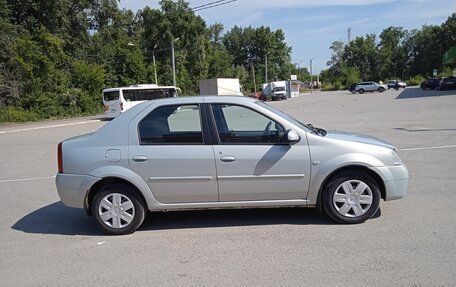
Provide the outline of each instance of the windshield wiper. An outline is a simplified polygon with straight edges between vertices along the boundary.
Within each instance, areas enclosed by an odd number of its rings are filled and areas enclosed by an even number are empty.
[[[304,126],[308,127],[313,133],[320,135],[324,137],[327,133],[325,130],[317,127],[315,127],[311,124],[310,123]]]

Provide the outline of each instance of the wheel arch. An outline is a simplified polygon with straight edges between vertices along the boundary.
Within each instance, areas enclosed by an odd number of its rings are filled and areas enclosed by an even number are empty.
[[[344,172],[352,171],[356,171],[365,173],[373,178],[377,184],[380,190],[381,197],[384,201],[386,197],[386,188],[384,182],[379,174],[365,166],[359,165],[350,165],[348,166],[340,167],[332,172],[325,178],[320,186],[318,193],[316,206],[321,213],[323,211],[322,202],[322,195],[326,187],[331,180],[340,174]]]
[[[139,188],[132,183],[125,179],[113,176],[103,178],[98,181],[92,186],[91,186],[86,195],[84,202],[84,208],[88,216],[92,216],[90,206],[97,192],[102,188],[108,185],[112,185],[116,184],[123,185],[130,187],[137,196],[147,211],[149,209],[147,201],[142,193]]]

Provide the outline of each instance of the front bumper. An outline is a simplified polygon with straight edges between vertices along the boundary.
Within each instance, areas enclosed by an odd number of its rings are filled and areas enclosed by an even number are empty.
[[[399,199],[405,196],[407,192],[409,180],[409,173],[406,165],[402,164],[397,166],[377,167],[375,169],[377,173],[381,176],[384,182],[385,188],[385,201],[387,201]]]
[[[100,178],[95,177],[87,175],[66,174],[58,173],[56,176],[56,185],[59,196],[61,200],[66,206],[78,208],[84,208],[84,202],[86,195],[88,191]]]

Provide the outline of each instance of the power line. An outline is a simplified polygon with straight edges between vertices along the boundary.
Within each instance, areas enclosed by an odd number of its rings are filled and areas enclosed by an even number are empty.
[[[191,8],[191,11],[195,12],[204,10],[208,9],[213,8],[235,2],[239,0],[218,0],[220,1],[215,1],[210,3]]]
[[[216,1],[205,4],[198,6],[197,6],[190,8],[190,9],[194,10],[208,6],[215,4],[219,4],[217,3],[228,1],[226,0],[220,0]]]

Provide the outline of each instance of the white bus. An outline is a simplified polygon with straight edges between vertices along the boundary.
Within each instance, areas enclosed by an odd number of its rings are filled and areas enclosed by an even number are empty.
[[[160,86],[153,84],[149,84],[147,85],[135,85],[127,87],[109,88],[103,90],[102,95],[106,118],[114,118],[130,108],[145,101],[169,97],[178,97],[178,91],[181,92],[179,88],[172,86]]]

